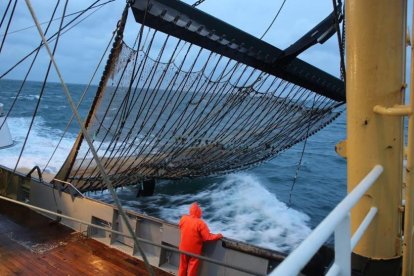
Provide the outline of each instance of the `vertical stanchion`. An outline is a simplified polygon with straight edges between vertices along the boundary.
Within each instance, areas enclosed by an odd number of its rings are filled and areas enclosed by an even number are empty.
[[[340,275],[351,275],[351,246],[350,223],[350,217],[351,216],[347,215],[336,228],[334,236],[335,236],[335,263],[341,268]]]

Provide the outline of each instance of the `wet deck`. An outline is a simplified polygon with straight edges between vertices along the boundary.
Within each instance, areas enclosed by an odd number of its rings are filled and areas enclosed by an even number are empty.
[[[143,262],[98,242],[68,228],[52,221],[26,208],[9,203],[0,200],[0,275],[148,275]],[[155,274],[162,276],[171,274],[154,268]]]

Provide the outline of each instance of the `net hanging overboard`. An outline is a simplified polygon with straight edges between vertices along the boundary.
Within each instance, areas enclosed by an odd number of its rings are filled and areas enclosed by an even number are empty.
[[[252,167],[272,158],[279,153],[318,131],[339,115],[336,109],[338,101],[249,64],[187,41],[143,25],[143,30],[139,35],[136,50],[123,43],[121,31],[110,57],[86,126],[87,130],[93,139],[103,164],[115,187],[135,184],[147,178],[164,178],[173,179],[223,174]],[[57,176],[73,183],[81,191],[98,190],[103,188],[102,178],[90,153],[80,134],[69,158]]]

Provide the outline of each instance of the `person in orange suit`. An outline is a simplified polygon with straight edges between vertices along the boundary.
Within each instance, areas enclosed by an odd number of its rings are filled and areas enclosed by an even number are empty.
[[[206,223],[201,219],[202,215],[202,211],[197,203],[192,203],[191,207],[190,205],[189,215],[183,215],[180,220],[179,225],[181,233],[181,238],[179,246],[180,250],[188,252],[195,254],[200,255],[202,250],[203,242],[208,241],[214,241],[222,238],[224,236],[221,234],[212,234],[209,229]],[[178,276],[196,276],[197,274],[199,263],[199,259],[185,255],[186,254],[180,254],[180,263],[178,272]]]

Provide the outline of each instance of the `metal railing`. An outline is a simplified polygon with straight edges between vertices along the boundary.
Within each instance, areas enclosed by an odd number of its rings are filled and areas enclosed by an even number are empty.
[[[335,261],[328,271],[326,275],[351,275],[351,251],[355,247],[365,231],[377,213],[377,207],[372,207],[362,222],[357,230],[351,238],[350,227],[350,211],[367,191],[375,182],[379,177],[383,171],[383,167],[377,164],[367,175],[332,211],[314,230],[270,275],[275,276],[283,276],[298,275],[302,269],[310,260],[331,235],[334,233],[335,243]]]
[[[229,264],[225,262],[201,255],[181,250],[169,245],[154,242],[148,239],[141,238],[137,236],[135,238],[139,240],[140,242],[157,247],[163,248],[169,251],[182,254],[199,259],[200,260],[228,268],[250,275],[259,276],[265,276],[265,274],[254,271],[250,269],[246,269],[242,267]],[[87,221],[55,212],[26,203],[0,195],[0,200],[2,200],[13,203],[18,205],[23,206],[42,213],[52,215],[61,218],[69,220],[98,229],[131,239],[134,239],[127,233],[117,231],[95,223],[91,223]]]

